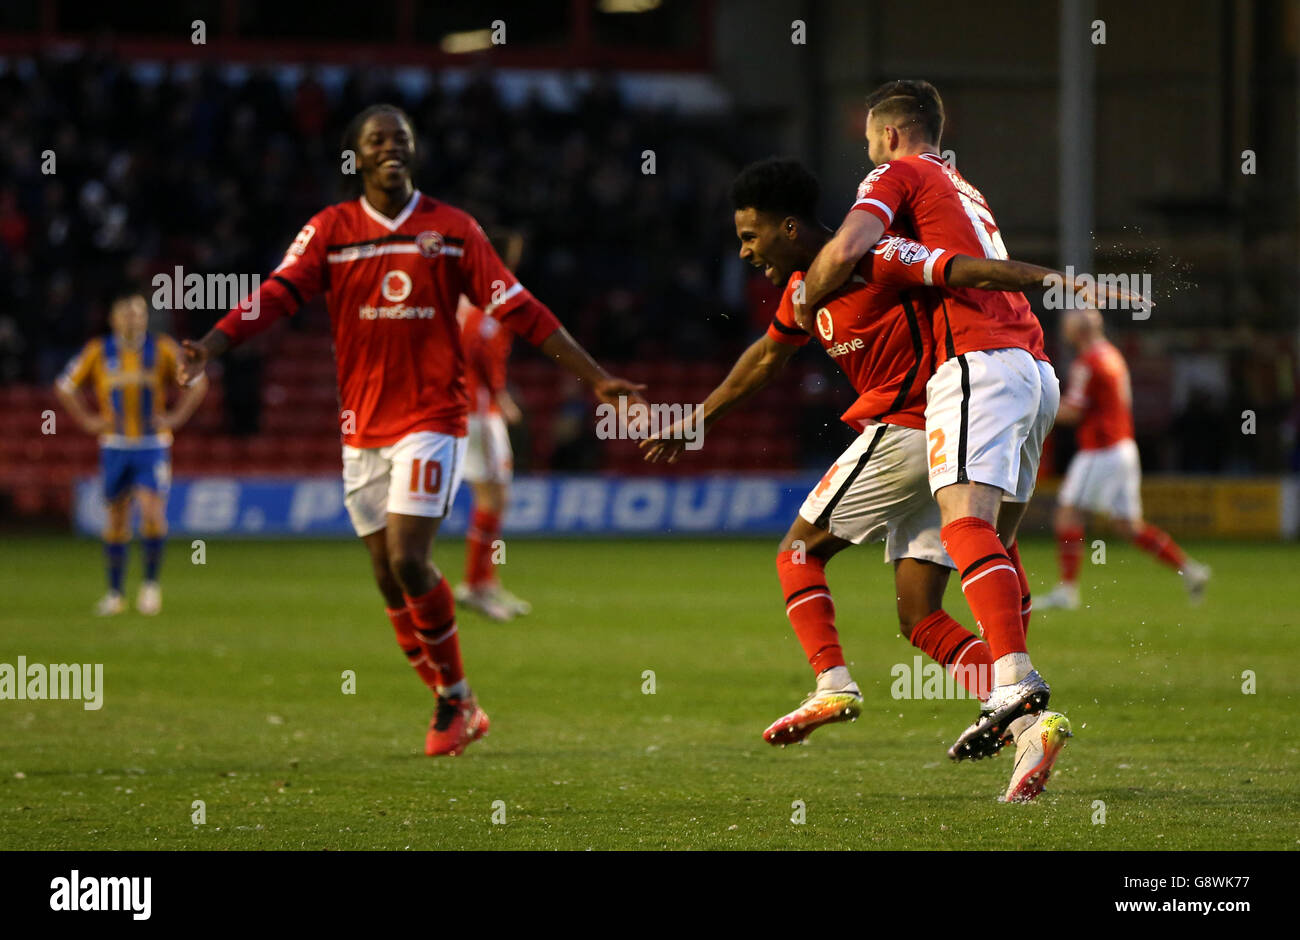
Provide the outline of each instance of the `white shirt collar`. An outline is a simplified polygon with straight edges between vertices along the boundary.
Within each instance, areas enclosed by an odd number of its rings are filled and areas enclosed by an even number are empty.
[[[362,194],[360,202],[362,208],[370,218],[390,231],[396,231],[411,215],[421,196],[420,190],[416,189],[400,213],[395,218],[390,219],[372,206]]]

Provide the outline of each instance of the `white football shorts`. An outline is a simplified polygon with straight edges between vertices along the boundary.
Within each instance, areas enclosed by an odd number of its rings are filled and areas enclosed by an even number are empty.
[[[1071,461],[1057,499],[1061,505],[1102,513],[1119,519],[1136,520],[1142,517],[1140,489],[1141,477],[1140,460],[1135,440],[1127,439],[1105,448],[1078,451]]]
[[[343,445],[343,471],[346,507],[357,535],[363,537],[385,528],[387,513],[434,518],[443,518],[450,509],[460,484],[465,462],[466,438],[430,431],[410,433],[390,446],[364,449]]]
[[[886,563],[907,557],[955,567],[942,545],[939,511],[926,483],[925,431],[889,424],[870,425],[840,456],[807,497],[799,513],[804,520],[854,544],[884,539]]]
[[[926,425],[930,491],[955,483],[978,482],[1002,488],[1005,501],[1024,503],[1032,497],[1044,442],[1054,423],[1060,400],[1059,384],[1052,366],[1018,347],[965,353],[942,362],[927,384]]]
[[[513,455],[506,423],[500,413],[488,413],[482,415],[470,414],[468,421],[467,448],[464,477],[469,483],[509,483],[512,478]]]

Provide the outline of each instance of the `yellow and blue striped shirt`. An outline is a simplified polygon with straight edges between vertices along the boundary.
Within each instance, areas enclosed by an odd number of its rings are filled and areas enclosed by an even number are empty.
[[[179,346],[168,336],[149,332],[137,348],[125,345],[114,335],[92,339],[70,363],[58,380],[61,387],[74,393],[88,380],[92,381],[101,414],[111,422],[111,429],[98,439],[103,447],[134,448],[166,446],[173,440],[170,431],[156,431],[154,422],[165,410],[167,385],[175,382],[180,355]]]

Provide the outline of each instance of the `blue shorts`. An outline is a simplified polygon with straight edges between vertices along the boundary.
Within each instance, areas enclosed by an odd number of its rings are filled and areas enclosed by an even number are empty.
[[[112,501],[129,494],[133,488],[140,487],[163,494],[167,493],[171,481],[170,448],[164,446],[138,449],[104,447],[100,448],[100,461],[105,500]]]

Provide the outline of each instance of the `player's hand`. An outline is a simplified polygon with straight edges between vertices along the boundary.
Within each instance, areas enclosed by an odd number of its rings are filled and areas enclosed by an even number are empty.
[[[1155,303],[1140,294],[1117,285],[1102,285],[1098,279],[1076,279],[1075,285],[1076,293],[1085,307],[1099,310],[1124,309],[1135,311],[1141,310],[1149,312]]]
[[[644,384],[632,382],[626,379],[611,376],[599,381],[594,384],[593,390],[596,396],[601,402],[616,407],[620,398],[627,397],[631,398],[633,402],[648,404],[641,394],[648,387]]]
[[[702,419],[702,406],[693,409],[692,413],[656,434],[648,437],[638,444],[647,463],[663,461],[671,464],[677,462],[685,450],[698,450],[703,446],[704,430],[704,423]]]
[[[641,441],[638,445],[642,452],[644,460],[651,463],[663,461],[670,464],[675,463],[680,457],[685,448],[686,441],[680,437],[666,437],[661,434]]]
[[[208,350],[202,345],[187,339],[182,341],[182,356],[178,364],[177,375],[178,383],[183,386],[187,386],[196,379],[198,375],[202,374],[209,358]]]
[[[91,414],[80,422],[82,429],[88,434],[97,436],[110,430],[111,426],[111,422],[106,418],[98,414]]]
[[[155,432],[167,432],[175,430],[179,425],[173,414],[167,413],[156,416],[153,422]]]

